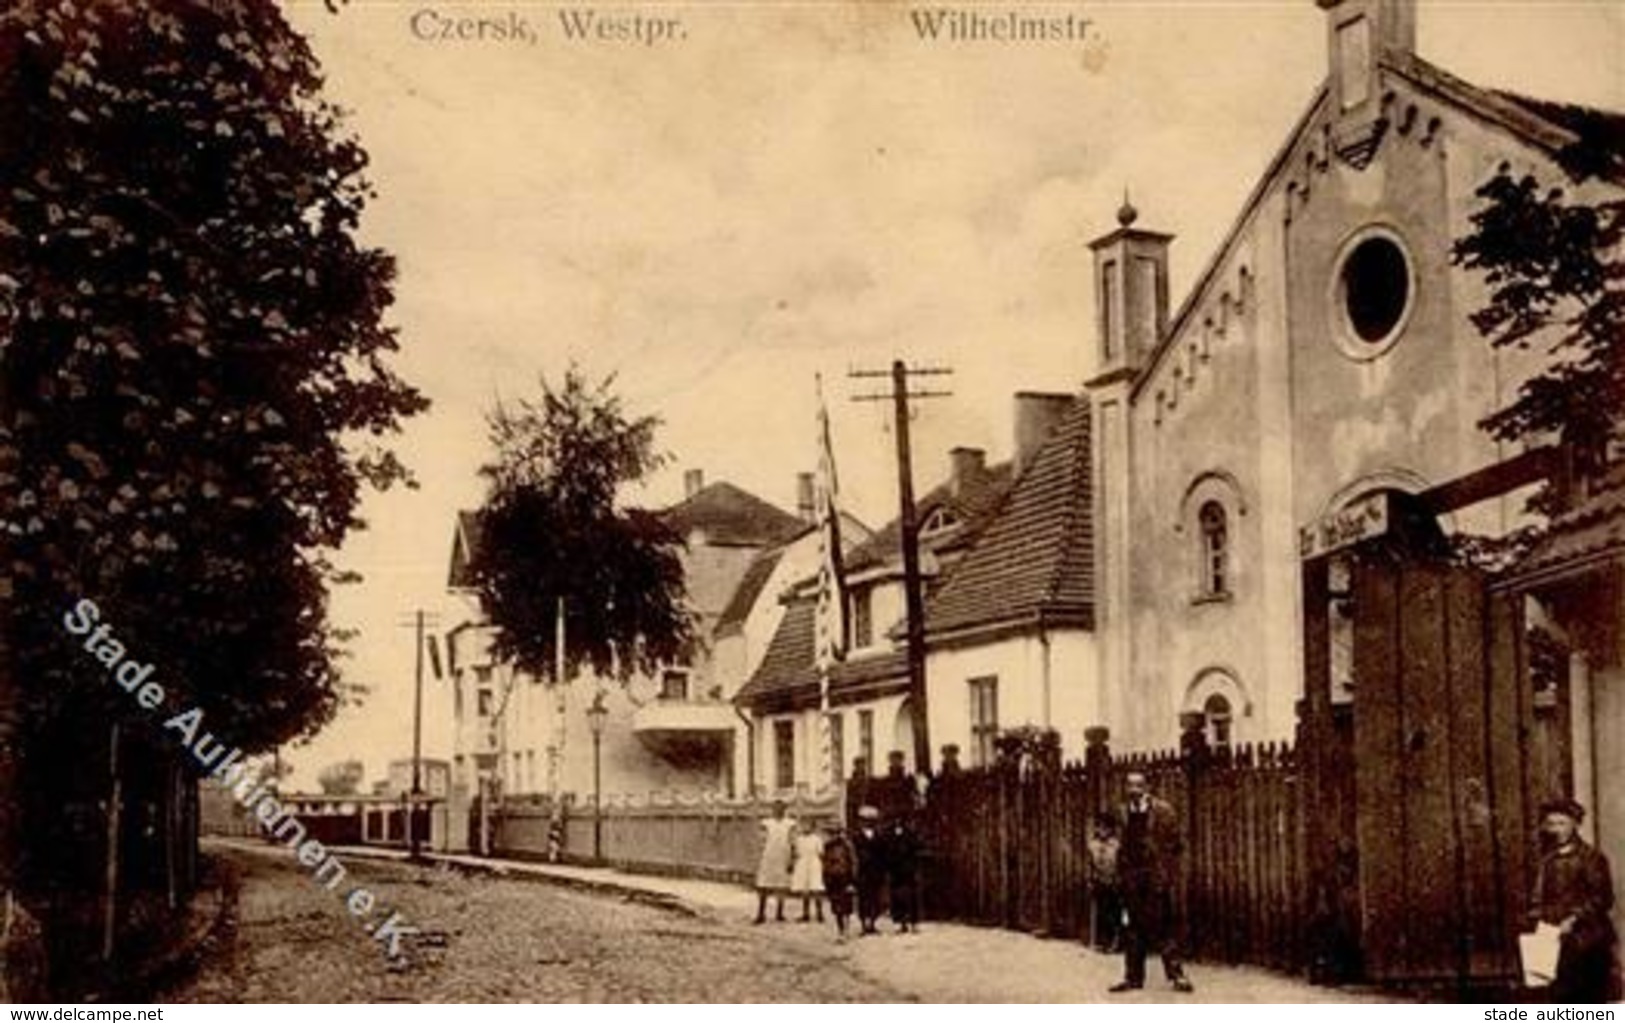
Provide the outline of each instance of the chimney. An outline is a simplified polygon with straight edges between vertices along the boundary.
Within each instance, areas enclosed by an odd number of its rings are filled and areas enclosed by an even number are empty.
[[[702,469],[687,469],[684,474],[684,483],[685,499],[694,497],[704,486],[704,474]]]
[[[1017,473],[1025,469],[1075,399],[1071,394],[1023,391],[1016,393],[1014,404],[1014,459]]]
[[[805,522],[813,524],[816,520],[816,507],[814,485],[814,474],[809,472],[802,472],[797,474],[797,510],[799,517]]]
[[[953,494],[957,497],[963,494],[967,488],[975,485],[986,472],[985,450],[978,448],[959,446],[950,450],[949,454],[951,466],[951,487]]]

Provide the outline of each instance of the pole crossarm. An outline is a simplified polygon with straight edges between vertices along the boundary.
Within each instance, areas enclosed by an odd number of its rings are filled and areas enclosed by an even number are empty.
[[[855,402],[894,402],[897,396],[890,392],[875,392],[852,396],[851,400]],[[902,396],[906,399],[942,398],[952,397],[954,392],[939,390],[920,390],[907,392]]]

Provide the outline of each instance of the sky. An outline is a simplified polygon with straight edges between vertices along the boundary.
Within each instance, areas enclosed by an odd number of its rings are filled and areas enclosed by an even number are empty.
[[[1088,18],[1082,42],[955,44],[920,40],[905,4],[882,0],[760,0],[579,4],[565,9],[679,19],[687,38],[649,45],[562,39],[559,4],[353,0],[335,16],[318,0],[285,0],[289,21],[309,38],[349,126],[369,152],[376,197],[363,224],[362,239],[398,257],[396,369],[434,402],[397,437],[397,449],[422,486],[370,496],[339,561],[366,579],[332,594],[334,623],[359,630],[345,674],[371,691],[307,745],[285,751],[296,787],[313,788],[321,766],[354,756],[366,764],[368,785],[411,749],[414,634],[400,623],[421,607],[448,629],[469,612],[444,590],[456,510],[480,504],[479,464],[489,456],[484,416],[496,400],[535,396],[573,361],[594,378],[610,375],[630,412],[657,415],[670,465],[632,499],[656,507],[681,498],[683,470],[701,469],[793,511],[795,474],[815,467],[815,376],[822,375],[845,507],[876,527],[896,513],[896,470],[885,404],[849,400],[883,382],[848,377],[901,359],[955,371],[930,383],[954,396],[920,403],[913,427],[916,490],[941,480],[956,444],[1008,457],[1015,390],[1078,391],[1089,370],[1094,318],[1088,240],[1112,229],[1126,190],[1145,228],[1174,233],[1170,275],[1176,305],[1325,76],[1325,16],[1313,0],[960,4],[955,9]],[[1419,53],[1472,83],[1625,110],[1625,6],[1608,0],[1419,0]],[[432,676],[425,684],[424,755],[450,757],[450,695]],[[434,26],[459,17],[530,25],[534,41],[442,40]]]

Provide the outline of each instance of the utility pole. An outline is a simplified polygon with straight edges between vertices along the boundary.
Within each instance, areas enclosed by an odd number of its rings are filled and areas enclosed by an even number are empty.
[[[423,652],[426,626],[438,624],[436,619],[421,609],[417,609],[411,621],[402,623],[415,629],[415,659],[412,776],[410,795],[406,816],[406,824],[411,859],[416,860],[421,857],[421,842],[417,821],[417,812],[422,793],[422,747]]]
[[[912,477],[910,437],[910,400],[947,397],[953,392],[938,390],[909,391],[909,377],[951,375],[953,369],[934,367],[909,368],[903,360],[896,359],[889,370],[852,370],[848,375],[853,378],[891,378],[891,392],[855,395],[853,401],[889,401],[893,404],[900,505],[899,521],[904,573],[909,701],[913,714],[914,760],[917,774],[929,775],[930,756],[925,669],[925,642],[923,590],[919,564],[918,537]]]

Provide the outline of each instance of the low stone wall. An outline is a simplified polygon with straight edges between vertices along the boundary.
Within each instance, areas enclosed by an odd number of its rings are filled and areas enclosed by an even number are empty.
[[[747,882],[754,878],[760,847],[760,821],[771,814],[771,804],[757,801],[698,800],[691,802],[674,801],[604,806],[602,821],[602,862],[636,871]],[[545,860],[549,854],[548,840],[552,811],[546,803],[508,804],[501,810],[495,836],[497,856]],[[591,805],[565,804],[562,859],[574,862],[594,862],[594,815]],[[839,811],[836,799],[817,801],[805,800],[790,809],[793,816],[832,821]]]

